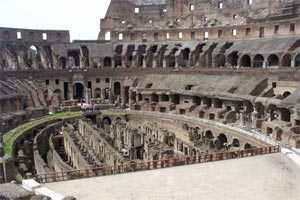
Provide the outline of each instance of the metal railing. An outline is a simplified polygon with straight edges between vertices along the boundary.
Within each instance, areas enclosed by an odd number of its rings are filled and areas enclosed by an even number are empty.
[[[38,174],[34,177],[38,182],[43,183],[72,180],[81,178],[85,178],[110,175],[141,171],[171,167],[202,163],[239,158],[255,156],[268,154],[280,152],[280,146],[269,146],[271,147],[256,148],[244,150],[223,152],[208,154],[201,154],[192,156],[188,156],[180,158],[174,158],[159,160],[155,160],[144,162],[139,163],[133,162],[128,163],[119,165],[99,167],[95,168],[75,170],[69,171],[49,173],[47,174]]]

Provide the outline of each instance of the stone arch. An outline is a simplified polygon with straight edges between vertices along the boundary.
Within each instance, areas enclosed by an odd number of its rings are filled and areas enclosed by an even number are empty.
[[[140,55],[139,58],[138,68],[139,67],[143,67],[143,65],[145,57],[144,55]]]
[[[284,54],[286,55],[282,56],[281,62],[281,66],[284,67],[291,67],[291,62],[292,58],[290,54]]]
[[[220,133],[222,134],[219,134],[217,138],[221,141],[222,147],[224,146],[224,143],[228,143],[228,141],[226,135],[224,133]]]
[[[215,67],[225,67],[226,62],[226,58],[224,54],[217,54],[215,57]]]
[[[246,54],[242,56],[240,60],[240,66],[245,67],[251,67],[251,57],[248,55]]]
[[[95,93],[94,91],[95,97],[96,98],[101,98],[101,88],[95,88]]]
[[[258,68],[262,68],[264,64],[264,57],[260,54],[256,54],[254,58],[253,65],[253,67]]]
[[[205,138],[209,139],[213,139],[214,137],[213,132],[210,130],[206,130],[205,134]]]
[[[244,147],[245,151],[247,149],[251,149],[252,148],[251,144],[247,143],[245,143]]]
[[[182,57],[180,65],[182,67],[187,67],[189,59],[190,51],[190,49],[188,48],[186,48],[182,50],[181,53],[181,59]]]
[[[260,119],[264,117],[265,110],[265,106],[260,102],[256,102],[255,105],[255,109],[257,112],[257,118]]]
[[[45,63],[46,65],[45,66],[49,68],[52,66],[53,66],[53,56],[51,47],[47,45],[48,46],[45,46],[43,47],[44,51],[44,56],[43,58],[45,59]]]
[[[298,54],[297,56],[296,54],[295,61],[295,67],[300,67],[300,54]]]
[[[281,115],[281,120],[286,122],[290,122],[291,118],[291,113],[289,109],[284,108],[280,108],[279,110]]]
[[[282,95],[283,99],[289,96],[291,93],[290,91],[285,91]]]
[[[267,60],[268,62],[268,66],[279,66],[279,59],[277,55],[273,54],[272,54],[270,55],[269,55]]]
[[[59,67],[63,69],[66,68],[67,64],[67,59],[64,57],[60,57],[59,60]]]
[[[115,66],[113,67],[122,67],[122,56],[120,55],[115,55],[114,58],[114,64]]]
[[[112,62],[110,57],[105,57],[103,61],[103,66],[106,67],[112,67]]]
[[[104,125],[105,124],[111,125],[112,121],[110,117],[104,117],[102,121],[103,121]]]
[[[38,60],[39,55],[38,54],[38,47],[35,45],[31,45],[28,50],[28,66],[29,68],[33,68],[36,69],[40,67],[36,65],[38,64],[34,61]]]
[[[83,99],[84,97],[84,87],[82,83],[75,83],[73,86],[73,99]]]
[[[69,66],[80,66],[80,55],[79,50],[69,50],[67,54],[69,59]]]
[[[227,57],[227,63],[228,63],[233,66],[237,66],[238,62],[238,52],[236,51],[234,51],[230,53]]]
[[[152,93],[151,96],[151,101],[154,102],[158,102],[158,100],[159,98],[157,94]]]
[[[179,94],[175,94],[171,96],[171,99],[174,104],[180,104],[180,95]]]
[[[100,57],[93,57],[92,60],[92,64],[93,68],[100,68],[101,66],[101,61]]]
[[[86,67],[90,66],[89,57],[90,57],[89,54],[89,50],[87,46],[86,45],[82,45],[81,47],[82,57],[82,62],[81,64],[85,67]]]
[[[234,138],[232,141],[232,147],[236,147],[236,148],[240,147],[240,141],[238,139]]]
[[[104,99],[109,99],[109,93],[110,89],[108,87],[104,89]]]
[[[161,101],[165,101],[165,102],[169,101],[169,96],[166,94],[161,94]]]
[[[121,95],[121,86],[120,82],[114,82],[114,95],[117,96]]]
[[[172,68],[176,67],[176,59],[175,54],[178,50],[179,49],[175,47],[175,49],[174,47],[169,55],[169,67],[174,67]]]

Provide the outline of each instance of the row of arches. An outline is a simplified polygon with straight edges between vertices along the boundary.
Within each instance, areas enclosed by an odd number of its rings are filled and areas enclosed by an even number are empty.
[[[217,54],[215,57],[215,67],[219,67],[226,66],[226,64],[233,65],[233,66],[237,65],[245,67],[263,68],[279,66],[284,67],[290,67],[294,66],[296,67],[300,67],[300,54],[299,54],[294,57],[290,54],[285,54],[279,58],[278,55],[274,54],[270,54],[269,56],[264,56],[260,54],[257,54],[251,57],[250,55],[246,54],[243,55],[239,58],[236,53],[236,55],[230,53],[227,57],[223,54]]]
[[[283,67],[300,67],[300,54],[295,55],[292,53],[268,54],[270,55],[260,54],[245,54],[241,55],[238,51],[234,51],[229,54],[225,52],[234,44],[231,42],[227,42],[223,45],[216,43],[200,43],[193,49],[182,46],[185,44],[174,44],[172,43],[164,45],[153,44],[148,46],[144,44],[136,46],[134,44],[126,46],[126,51],[122,44],[115,47],[114,55],[101,57],[90,57],[88,46],[84,45],[74,49],[67,49],[66,55],[54,55],[50,46],[44,46],[32,45],[28,46],[22,45],[15,47],[9,44],[0,49],[0,62],[2,70],[14,67],[26,69],[66,68],[69,67],[92,67],[96,68],[103,67],[181,67],[192,67],[196,66],[205,67],[218,67],[230,65],[235,66],[251,67],[260,68],[276,66]]]
[[[211,130],[206,130],[204,135],[206,139],[210,140],[214,143],[211,143],[213,146],[219,150],[220,150],[229,146],[236,148],[242,148],[240,140],[236,138],[233,138],[230,142],[227,137],[224,133],[220,133],[216,138]],[[243,146],[244,149],[248,149],[252,148],[251,144],[247,143],[246,142]]]
[[[81,100],[85,98],[85,88],[83,84],[79,82],[75,83],[74,83],[72,88],[73,94],[72,98],[74,99]],[[111,97],[111,93],[110,95],[111,89],[108,87],[104,88],[96,87],[93,92],[94,94],[90,96],[96,98],[108,99]],[[117,97],[121,95],[121,83],[117,81],[113,83],[113,94],[116,98]],[[59,89],[55,89],[53,92],[53,95],[58,97],[57,98],[60,100],[62,100],[63,96],[63,92]],[[48,90],[46,90],[45,89],[44,94],[45,99],[48,99]]]

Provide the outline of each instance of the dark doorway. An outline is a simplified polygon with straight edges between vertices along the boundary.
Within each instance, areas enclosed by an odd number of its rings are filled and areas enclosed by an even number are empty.
[[[80,66],[79,51],[80,50],[76,51],[78,50],[72,50],[68,52],[68,57],[73,57],[75,64],[74,62],[75,66]]]
[[[81,83],[77,83],[73,85],[73,99],[83,99],[84,97],[84,87]]]
[[[121,84],[119,82],[115,82],[114,85],[114,95],[117,96],[121,95]]]

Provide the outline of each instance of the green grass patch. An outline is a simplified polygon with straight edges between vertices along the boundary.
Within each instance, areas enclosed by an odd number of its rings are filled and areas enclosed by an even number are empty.
[[[23,179],[23,178],[19,172],[17,171],[15,174],[15,179],[17,183],[21,184]]]
[[[12,150],[14,141],[25,132],[29,130],[50,120],[59,119],[65,119],[82,115],[82,113],[80,112],[62,112],[58,113],[51,115],[23,124],[12,130],[3,135],[4,144],[5,154],[10,155],[12,155]]]

